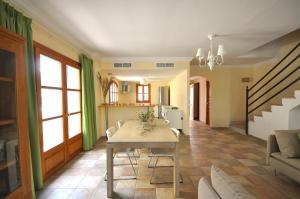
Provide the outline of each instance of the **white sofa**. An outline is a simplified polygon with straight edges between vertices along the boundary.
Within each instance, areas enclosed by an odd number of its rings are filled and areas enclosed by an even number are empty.
[[[198,186],[198,199],[255,199],[255,197],[253,196],[248,192],[240,185],[233,180],[230,176],[223,171],[217,167],[213,165],[211,168],[211,176],[212,186],[203,178],[200,179]]]

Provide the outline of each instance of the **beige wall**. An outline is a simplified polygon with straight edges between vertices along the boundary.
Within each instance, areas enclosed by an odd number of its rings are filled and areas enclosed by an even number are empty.
[[[241,83],[241,77],[252,77],[253,69],[249,67],[239,68],[224,66],[214,68],[212,72],[206,68],[200,68],[197,66],[191,66],[191,77],[196,77],[198,76],[206,78],[210,83],[210,122],[212,127],[228,127],[231,121],[240,121],[244,120],[245,114],[244,112],[245,108],[245,86],[249,84]]]
[[[66,56],[67,57],[72,59],[79,62],[79,58],[80,50],[74,47],[70,44],[65,41],[64,40],[48,31],[46,28],[39,24],[34,21],[33,20],[32,26],[33,36],[33,40],[40,43],[57,52]]]
[[[185,70],[171,80],[170,85],[170,103],[172,106],[176,106],[180,108],[183,112],[183,131],[185,134],[189,134],[189,100],[189,70]]]

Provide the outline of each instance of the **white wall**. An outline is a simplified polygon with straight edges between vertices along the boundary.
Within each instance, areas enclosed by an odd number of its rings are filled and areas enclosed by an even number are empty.
[[[289,116],[289,129],[300,129],[300,105],[296,107],[291,110],[290,109]]]

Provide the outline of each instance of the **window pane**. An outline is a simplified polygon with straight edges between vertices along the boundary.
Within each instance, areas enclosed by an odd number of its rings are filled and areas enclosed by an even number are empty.
[[[143,91],[143,87],[142,86],[138,86],[138,93],[142,93]]]
[[[138,94],[138,101],[143,101],[143,94]]]
[[[62,118],[57,118],[59,119],[48,120],[50,121],[44,121],[42,126],[43,130],[43,148],[44,152],[58,145],[63,142],[63,122]]]
[[[149,95],[148,94],[144,94],[144,100],[147,101],[149,100]]]
[[[41,89],[42,107],[42,117],[43,119],[52,117],[57,116],[59,116],[63,114],[62,107],[62,92],[61,90],[51,89],[47,89],[43,88]]]
[[[71,113],[80,111],[80,92],[78,91],[69,91],[67,92],[68,102],[68,112]]]
[[[149,93],[149,86],[144,86],[144,93]]]
[[[68,122],[69,120],[68,124],[69,122],[69,128],[68,132],[69,138],[73,137],[78,134],[81,133],[81,115],[80,113],[78,114],[72,115],[70,116]]]
[[[58,61],[49,57],[42,55],[40,55],[40,67],[41,85],[44,86],[49,86],[58,87],[62,87],[62,80],[61,67],[61,63]]]
[[[80,70],[76,68],[69,66],[67,66],[67,88],[72,89],[80,89]]]

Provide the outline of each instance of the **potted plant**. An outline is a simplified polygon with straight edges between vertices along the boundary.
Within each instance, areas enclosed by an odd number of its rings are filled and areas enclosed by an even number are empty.
[[[146,112],[139,112],[138,114],[138,118],[141,123],[142,126],[144,130],[150,130],[151,127],[150,122],[154,122],[153,121],[155,117],[154,116],[154,112],[153,110],[148,108]]]
[[[97,78],[98,78],[102,92],[104,102],[105,110],[105,126],[107,130],[108,128],[108,104],[106,102],[106,97],[108,93],[110,86],[113,83],[114,79],[114,78],[110,76],[101,76],[99,72],[98,73]]]

